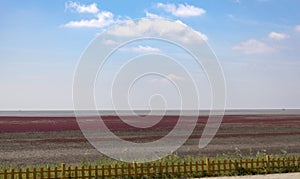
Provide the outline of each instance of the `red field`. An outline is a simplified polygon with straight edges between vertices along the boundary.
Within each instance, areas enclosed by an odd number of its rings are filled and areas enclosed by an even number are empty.
[[[95,160],[101,154],[92,147],[83,136],[74,117],[8,117],[2,116],[0,119],[0,151],[0,163],[4,163],[21,165],[25,163],[54,163],[63,161],[72,163],[84,160]],[[198,149],[197,146],[204,127],[207,121],[207,117],[199,117],[196,128],[186,143],[176,152],[179,154],[215,155],[219,154],[236,152],[238,148],[242,153],[255,155],[257,151],[265,151],[276,154],[285,153],[300,154],[300,115],[226,115],[223,120],[220,128],[217,134],[210,144],[205,149]],[[178,117],[174,116],[166,116],[157,124],[152,127],[144,129],[138,129],[128,125],[115,116],[104,116],[103,119],[108,128],[123,139],[138,142],[146,142],[158,139],[165,135],[173,128],[177,121]],[[188,124],[190,117],[184,117]],[[99,140],[102,140],[100,135]]]

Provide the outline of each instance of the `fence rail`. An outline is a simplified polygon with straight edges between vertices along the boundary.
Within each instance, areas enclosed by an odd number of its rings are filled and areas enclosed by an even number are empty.
[[[71,167],[61,163],[61,167],[49,168],[17,169],[5,170],[0,173],[0,178],[7,179],[55,179],[59,178],[63,179],[72,178],[79,178],[83,179],[88,178],[114,178],[118,177],[125,178],[127,177],[132,178],[140,178],[144,176],[160,176],[164,175],[169,176],[192,175],[198,174],[200,176],[235,174],[265,173],[283,170],[286,172],[289,171],[299,171],[300,167],[300,157],[296,158],[295,157],[289,158],[275,158],[271,159],[267,154],[265,158],[238,160],[211,160],[208,158],[202,161],[185,163],[144,163],[139,164],[135,163],[131,164],[99,166],[98,165],[85,167],[86,166],[76,167]]]

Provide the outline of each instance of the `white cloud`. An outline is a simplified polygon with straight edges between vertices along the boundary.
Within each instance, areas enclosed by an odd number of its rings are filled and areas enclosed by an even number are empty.
[[[162,8],[165,11],[172,14],[173,15],[179,17],[187,17],[198,16],[202,15],[207,12],[204,9],[196,7],[191,5],[185,4],[180,4],[177,6],[174,4],[168,4],[158,3],[157,6],[158,8]]]
[[[146,10],[145,11],[146,17],[151,18],[164,18],[156,14],[151,13]]]
[[[295,31],[300,32],[300,25],[296,25],[294,28]]]
[[[270,39],[281,40],[283,40],[289,38],[289,35],[282,33],[274,32],[270,32],[268,36]]]
[[[173,74],[169,74],[165,77],[172,81],[180,81],[184,80],[184,78],[180,76]]]
[[[150,46],[144,46],[140,45],[136,47],[133,47],[132,49],[133,51],[138,52],[160,52],[160,49],[159,48],[155,48]]]
[[[90,13],[95,14],[99,12],[99,10],[96,3],[94,3],[87,5],[83,5],[77,2],[69,1],[65,3],[65,8],[68,9],[74,10],[79,13]]]
[[[194,31],[189,28],[183,23],[180,21],[172,22],[161,19],[141,19],[138,21],[134,21],[130,20],[125,22],[125,24],[121,25],[114,26],[109,32],[110,35],[112,35],[120,37],[129,37],[152,36],[165,36],[170,37],[173,39],[177,39],[185,43],[190,43],[202,41],[207,41],[208,39],[206,35],[201,33],[202,32]],[[197,37],[195,33],[199,35]],[[135,29],[134,31],[131,29]]]
[[[181,81],[185,80],[184,77],[177,75],[176,75],[172,73],[170,74],[169,74],[165,76],[162,78],[156,78],[151,80],[151,82],[156,83],[165,83],[171,81]]]
[[[114,15],[111,12],[107,11],[102,11],[96,14],[96,18],[91,19],[87,20],[71,21],[64,25],[66,27],[92,27],[101,28],[106,27],[112,24],[118,22],[116,21],[119,21],[114,19]]]
[[[254,39],[250,39],[244,42],[241,42],[241,43],[233,47],[234,50],[238,50],[241,51],[246,54],[258,54],[269,53],[274,51],[274,49],[263,42]]]
[[[119,45],[120,43],[116,41],[109,39],[105,40],[103,42],[104,45]]]

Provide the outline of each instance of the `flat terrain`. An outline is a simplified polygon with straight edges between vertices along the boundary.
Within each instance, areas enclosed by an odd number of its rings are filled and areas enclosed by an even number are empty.
[[[63,162],[69,164],[78,163],[89,160],[96,160],[102,155],[87,142],[80,130],[75,117],[59,116],[50,117],[44,116],[0,116],[0,163],[18,165],[58,163]],[[199,117],[196,128],[193,133],[183,146],[176,151],[180,156],[185,154],[196,155],[215,156],[219,154],[224,154],[231,153],[252,155],[255,156],[257,152],[266,152],[270,154],[280,154],[287,153],[300,155],[300,115],[284,114],[285,115],[259,114],[250,114],[246,115],[226,115],[217,134],[210,144],[205,149],[198,149],[197,146],[204,127],[207,121],[207,117],[203,116]],[[164,116],[162,120],[152,127],[144,129],[138,129],[128,125],[115,116],[103,116],[105,124],[118,136],[126,140],[137,142],[146,142],[158,139],[165,135],[172,130],[178,119],[178,116]],[[189,124],[190,117],[186,116],[185,119]],[[129,121],[134,117],[126,116]]]

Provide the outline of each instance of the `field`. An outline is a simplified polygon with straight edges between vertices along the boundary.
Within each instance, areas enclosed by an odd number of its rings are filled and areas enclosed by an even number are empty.
[[[14,165],[19,166],[41,164],[54,164],[62,162],[69,164],[79,163],[83,161],[95,161],[102,155],[88,143],[79,129],[75,117],[43,116],[0,116],[0,161],[1,165]],[[246,115],[226,115],[217,134],[210,144],[205,148],[200,150],[197,147],[202,131],[208,118],[204,116],[199,117],[196,128],[193,133],[183,146],[175,152],[179,155],[215,156],[224,154],[245,155],[250,155],[255,156],[259,154],[291,154],[300,155],[300,115],[284,114],[250,114]],[[163,118],[159,123],[154,126],[144,130],[139,130],[122,122],[117,116],[103,116],[105,124],[116,134],[123,139],[138,142],[143,142],[152,141],[160,138],[171,130],[176,123],[179,117],[171,115]],[[185,119],[188,123],[190,117],[186,116]],[[129,119],[133,117],[127,116]]]

